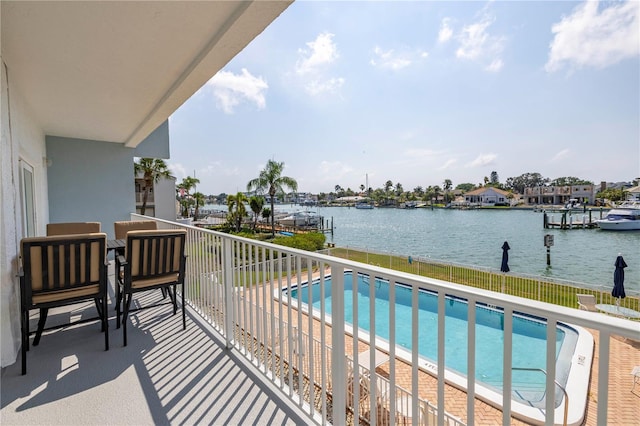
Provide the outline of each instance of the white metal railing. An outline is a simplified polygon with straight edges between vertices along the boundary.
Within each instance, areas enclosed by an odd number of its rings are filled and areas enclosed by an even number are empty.
[[[565,406],[555,404],[556,388],[556,325],[561,322],[588,328],[599,335],[596,424],[607,424],[609,377],[616,367],[609,365],[611,337],[638,339],[637,322],[534,301],[315,253],[302,251],[156,219],[160,228],[183,228],[188,230],[186,295],[190,306],[224,336],[228,347],[238,351],[250,361],[260,373],[309,416],[310,421],[320,424],[395,424],[408,421],[412,424],[462,424],[461,417],[468,425],[476,422],[475,401],[480,399],[499,406],[502,413],[501,423],[509,424],[512,416],[531,423],[562,424]],[[512,332],[515,311],[547,320],[545,393],[549,396],[533,417],[511,400],[513,367]],[[491,398],[478,390],[476,372],[476,309],[478,305],[495,306],[504,312],[503,335],[503,392]],[[375,303],[375,286],[369,286],[369,313],[358,313],[359,292],[353,291],[353,323],[371,322],[370,332],[348,327],[345,315],[344,272],[348,270],[390,282],[388,320],[391,326],[388,341],[376,339],[375,319],[378,309]],[[468,301],[467,375],[461,378],[451,374],[445,367],[445,306],[450,296]],[[389,360],[382,374],[375,370],[370,373],[370,381],[383,383],[387,390],[371,388],[367,399],[349,398],[349,389],[345,382],[349,368],[347,356],[354,360],[365,347],[376,347],[388,353]],[[419,288],[437,295],[437,336],[434,343],[438,348],[436,360],[425,360],[418,352],[420,330],[426,326],[419,323]],[[411,328],[412,350],[396,346],[395,282],[411,288],[411,318],[401,325]],[[297,284],[318,279],[320,297],[310,296],[309,304],[317,303],[313,315],[282,297],[273,297],[285,288],[291,291]],[[446,388],[449,384],[466,390],[466,412],[446,413]],[[582,397],[571,396],[569,424],[582,423],[586,399],[586,388]],[[422,395],[424,380],[429,377],[435,380],[435,397],[427,398]],[[591,364],[591,353],[579,360],[589,375]],[[329,316],[324,295],[330,292],[332,308]],[[401,413],[420,413],[422,409],[428,416],[413,415],[410,420]],[[577,399],[582,399],[582,411],[576,411]],[[153,218],[132,214],[132,220]],[[331,274],[331,284],[325,279],[325,274]]]

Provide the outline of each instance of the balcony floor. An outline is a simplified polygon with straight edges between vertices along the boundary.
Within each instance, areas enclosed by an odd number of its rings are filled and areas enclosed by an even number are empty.
[[[38,347],[32,347],[27,356],[27,376],[20,375],[20,361],[2,370],[0,423],[5,425],[34,424],[86,425],[207,424],[305,424],[309,422],[289,402],[283,399],[255,374],[245,360],[235,353],[226,349],[220,335],[187,310],[187,331],[182,331],[180,311],[175,317],[168,306],[134,312],[128,330],[128,347],[123,347],[122,330],[116,329],[114,307],[110,307],[110,351],[104,351],[104,338],[97,321],[45,332]],[[96,316],[96,311],[92,302],[62,310],[51,310],[46,327],[73,319]],[[133,300],[147,304],[161,300],[160,291]]]

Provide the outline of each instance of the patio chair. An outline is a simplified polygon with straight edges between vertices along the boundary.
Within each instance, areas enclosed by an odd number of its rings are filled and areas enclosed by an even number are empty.
[[[152,220],[146,220],[144,221],[120,221],[114,222],[115,239],[126,239],[127,235],[127,232],[131,231],[144,230],[157,230],[157,222]]]
[[[141,230],[157,230],[157,222],[152,220],[146,220],[144,221],[120,221],[114,222],[114,232],[116,240],[126,240],[127,232]],[[118,260],[118,255],[124,254],[124,249],[118,249],[115,257],[116,269],[117,273],[116,274],[118,280],[122,282],[123,276],[123,272]],[[161,289],[164,298],[166,298],[167,294],[164,288]]]
[[[598,312],[596,305],[596,299],[594,295],[588,294],[577,294],[579,309],[592,312]]]
[[[116,287],[116,300],[117,328],[122,320],[124,346],[127,346],[127,321],[131,306],[133,294],[160,288],[166,290],[173,306],[173,314],[177,314],[177,286],[181,286],[181,295],[183,331],[186,329],[186,317],[184,297],[184,285],[186,261],[185,248],[186,230],[142,230],[127,232],[125,254],[118,256],[118,262],[123,268],[123,276]],[[154,305],[138,308],[140,309],[153,307],[158,305]]]
[[[46,229],[47,236],[78,234],[98,233],[101,232],[101,222],[69,222],[67,223],[51,223],[47,224]]]
[[[26,353],[29,347],[29,309],[40,309],[37,329],[33,345],[38,346],[50,308],[68,305],[94,299],[105,337],[105,350],[109,350],[107,302],[107,287],[106,234],[102,233],[83,234],[25,238],[21,240],[21,253],[22,267],[20,273],[22,361],[22,375],[26,374]]]
[[[635,366],[632,370],[630,374],[633,376],[633,386],[631,391],[633,394],[636,385],[639,384],[640,384],[640,366]]]

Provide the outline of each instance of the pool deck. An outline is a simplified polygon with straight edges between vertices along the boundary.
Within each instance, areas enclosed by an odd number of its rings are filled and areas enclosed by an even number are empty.
[[[608,409],[608,425],[633,425],[640,424],[640,392],[631,393],[633,382],[631,372],[634,366],[640,365],[640,332],[638,341],[612,336],[610,343]],[[597,425],[599,338],[598,331],[588,330],[594,338],[594,352],[584,425]],[[467,424],[467,392],[447,384],[445,388],[444,410]],[[476,398],[474,410],[475,417],[474,422],[480,425],[493,425],[502,423],[502,410]],[[425,371],[420,371],[419,385],[419,396],[437,406],[437,379]],[[411,365],[397,358],[396,363],[396,385],[406,389],[411,389]],[[353,337],[345,336],[346,350],[348,354],[353,354]],[[378,369],[384,377],[389,375],[389,362]],[[314,336],[319,336],[321,326],[319,320],[314,320]],[[357,353],[365,351],[368,347],[367,343],[359,342]],[[513,417],[511,419],[511,425],[526,425],[527,423]],[[326,326],[325,335],[331,336],[330,326]],[[303,324],[308,324],[308,317],[303,313]],[[297,323],[297,312],[292,318],[293,322]]]

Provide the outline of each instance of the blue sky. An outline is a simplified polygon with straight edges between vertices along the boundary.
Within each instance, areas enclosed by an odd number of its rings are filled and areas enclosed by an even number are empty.
[[[170,117],[171,158],[168,162],[177,179],[195,175],[201,182],[197,189],[206,194],[233,193],[246,190],[246,183],[257,176],[269,158],[286,163],[284,175],[296,178],[301,192],[332,192],[336,185],[357,190],[368,175],[369,187],[378,188],[388,180],[409,190],[419,186],[441,185],[446,178],[456,184],[468,182],[477,184],[496,170],[501,181],[533,171],[551,179],[570,175],[594,181],[628,181],[640,175],[640,1],[625,2],[507,1],[503,2],[457,1],[389,2],[295,2],[260,35]]]

